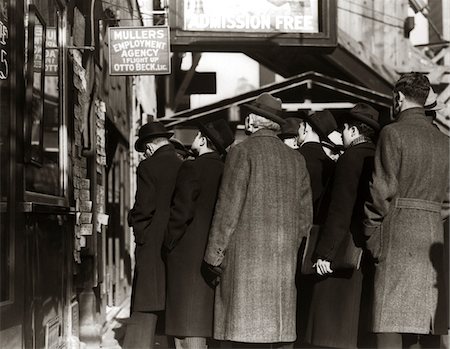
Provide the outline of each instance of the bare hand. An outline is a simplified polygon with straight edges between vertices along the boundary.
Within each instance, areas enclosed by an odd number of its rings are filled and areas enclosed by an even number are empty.
[[[320,259],[318,259],[316,263],[312,266],[316,268],[316,272],[320,275],[324,275],[333,273],[333,272],[331,268],[331,263],[328,261]]]

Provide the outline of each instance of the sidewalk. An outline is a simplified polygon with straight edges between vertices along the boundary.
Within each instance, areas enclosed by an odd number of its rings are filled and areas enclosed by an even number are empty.
[[[127,322],[130,315],[129,311],[130,309],[130,298],[123,302],[120,306],[107,308],[106,322],[102,329],[102,340],[100,348],[105,349],[121,349],[126,331]],[[155,341],[156,341],[155,346],[162,349],[170,348],[174,347],[170,340],[164,335],[158,335],[157,333]]]

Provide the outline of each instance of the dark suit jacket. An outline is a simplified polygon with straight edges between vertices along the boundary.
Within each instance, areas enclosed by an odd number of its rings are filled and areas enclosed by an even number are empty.
[[[165,268],[161,253],[162,245],[169,218],[171,198],[174,190],[177,173],[182,162],[177,156],[172,145],[165,145],[157,150],[151,157],[142,161],[139,165],[137,171],[137,189],[134,207],[129,211],[128,222],[133,229],[136,245],[136,260],[135,275],[133,283],[132,310],[137,311],[154,311],[163,310],[165,305]]]
[[[167,258],[168,277],[167,282],[166,327],[166,334],[180,336],[212,337],[214,291],[205,281],[201,273],[202,263],[224,166],[223,162],[217,152],[204,154],[192,161],[185,161],[180,169],[172,202],[168,233],[166,237],[166,246],[171,250]]]

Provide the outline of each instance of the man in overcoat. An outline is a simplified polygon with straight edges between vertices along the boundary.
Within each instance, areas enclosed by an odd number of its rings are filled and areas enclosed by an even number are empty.
[[[191,150],[199,156],[194,160],[186,160],[180,168],[172,201],[168,232],[165,239],[165,245],[169,251],[167,258],[167,292],[166,315],[166,333],[175,337],[175,348],[206,348],[206,337],[212,337],[213,323],[214,290],[207,282],[209,276],[202,263],[224,166],[222,156],[226,156],[226,149],[234,142],[234,135],[228,123],[223,118],[204,124],[200,124],[200,130],[192,143]]]
[[[330,195],[331,179],[334,171],[335,163],[324,151],[323,142],[332,148],[338,148],[327,136],[338,128],[332,113],[327,110],[315,112],[307,117],[306,114],[297,129],[297,141],[300,147],[299,152],[304,156],[311,183],[313,203],[313,227],[308,242],[310,242],[314,234],[318,234],[319,227],[323,224],[328,210]],[[298,271],[298,321],[297,328],[303,342],[305,339],[305,333],[312,293],[312,287],[316,280],[315,270],[311,267],[313,262],[304,260],[304,265],[299,265],[299,270],[303,270],[304,274],[302,274]],[[309,258],[312,256],[308,253],[304,258]]]
[[[145,153],[146,159],[141,161],[137,169],[137,187],[134,207],[129,211],[128,222],[133,229],[136,244],[135,257],[135,272],[132,290],[132,313],[128,324],[124,341],[124,348],[153,348],[155,331],[158,311],[164,310],[166,289],[165,268],[161,251],[165,232],[168,224],[171,199],[175,185],[176,177],[182,162],[176,154],[174,147],[168,140],[173,134],[166,129],[161,122],[149,122],[141,127],[135,145],[135,150]]]
[[[335,265],[346,249],[348,244],[354,244],[362,247],[363,235],[364,203],[368,196],[369,184],[373,168],[373,161],[375,150],[374,139],[379,128],[378,119],[378,112],[370,106],[364,103],[358,103],[349,113],[344,123],[342,134],[343,143],[345,150],[337,162],[332,182],[330,203],[325,221],[321,229],[318,243],[315,250],[316,260],[316,272],[323,277],[314,286],[307,329],[307,342],[321,347],[344,348],[357,348],[361,294],[363,276],[361,271],[356,268],[348,268],[338,269]]]
[[[365,206],[366,219],[365,224],[365,232],[368,237],[367,246],[377,260],[375,276],[374,297],[373,332],[386,334],[379,337],[379,347],[402,347],[402,338],[399,333],[420,334],[446,334],[448,329],[448,307],[445,292],[443,264],[449,261],[443,261],[444,241],[443,220],[448,216],[449,156],[449,139],[432,124],[432,120],[425,115],[424,104],[431,88],[427,77],[420,73],[409,73],[403,75],[394,85],[394,96],[396,120],[385,127],[381,133],[375,156],[375,167],[373,179],[370,188],[370,197]]]
[[[296,294],[295,279],[298,249],[302,238],[307,235],[312,223],[312,204],[309,177],[303,157],[295,150],[289,148],[275,135],[283,121],[281,100],[263,92],[253,103],[246,105],[250,112],[246,118],[246,129],[252,135],[231,149],[226,160],[224,173],[209,239],[204,259],[211,266],[221,266],[223,272],[216,290],[214,328],[214,338],[236,342],[259,343],[258,348],[264,343],[292,343],[296,338]]]

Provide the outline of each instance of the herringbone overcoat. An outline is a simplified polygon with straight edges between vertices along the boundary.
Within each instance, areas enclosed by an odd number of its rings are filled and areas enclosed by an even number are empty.
[[[378,261],[376,265],[373,332],[398,332],[424,334],[431,330],[435,333],[447,333],[448,319],[448,307],[446,303],[443,265],[449,261],[443,261],[444,241],[443,222],[441,210],[444,206],[448,207],[449,166],[449,139],[437,129],[425,116],[423,108],[411,108],[400,113],[396,122],[389,125],[382,130],[376,151],[374,176],[370,191],[372,197],[366,204],[366,234],[370,237],[366,244]]]
[[[221,187],[205,256],[206,262],[215,266],[222,265],[224,269],[220,283],[216,289],[214,328],[214,339],[259,343],[282,342],[293,342],[296,338],[296,295],[295,278],[298,248],[303,237],[307,235],[312,223],[312,203],[310,181],[303,156],[296,151],[283,144],[273,131],[260,130],[233,148],[228,154]]]
[[[172,144],[160,147],[151,157],[140,162],[137,171],[137,187],[134,207],[129,211],[128,222],[134,232],[136,247],[135,253],[136,261],[132,293],[132,311],[158,311],[164,309],[166,288],[165,279],[165,266],[162,258],[161,249],[169,218],[171,200],[178,171],[182,162],[177,156]]]

